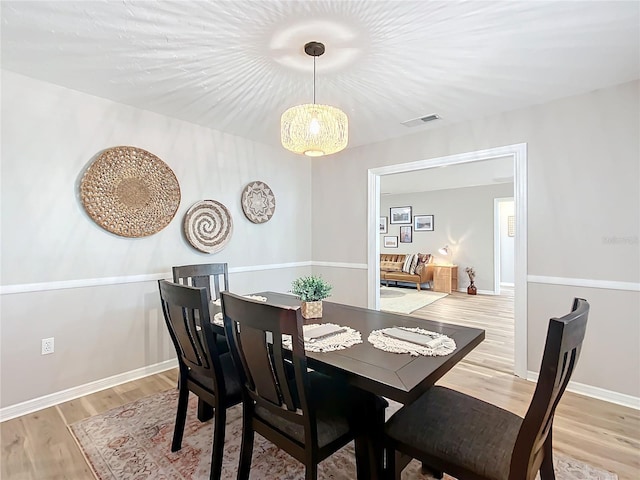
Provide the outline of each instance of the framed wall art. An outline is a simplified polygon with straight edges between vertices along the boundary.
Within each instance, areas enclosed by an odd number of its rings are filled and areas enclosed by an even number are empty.
[[[390,207],[390,224],[411,224],[412,207],[409,206],[405,207]]]
[[[412,243],[412,227],[410,226],[401,226],[400,229],[400,243]]]
[[[414,218],[414,231],[418,232],[419,231],[434,231],[434,215],[416,215],[412,218]]]
[[[397,248],[398,246],[398,237],[396,236],[387,236],[383,237],[383,246],[386,248]]]
[[[381,217],[380,216],[379,229],[379,233],[382,234],[387,233],[388,229],[388,218],[385,216]]]

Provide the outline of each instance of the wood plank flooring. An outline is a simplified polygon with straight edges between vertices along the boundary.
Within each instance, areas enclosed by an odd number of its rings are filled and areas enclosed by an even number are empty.
[[[93,476],[67,426],[79,420],[127,403],[151,394],[175,387],[177,371],[173,370],[131,382],[5,422],[0,425],[1,448],[0,463],[0,480],[92,480]],[[513,308],[508,297],[471,296],[461,293],[455,293],[413,313],[424,318],[453,319],[458,323],[483,325],[487,332],[487,340],[443,378],[440,383],[495,404],[521,415],[525,413],[533,392],[534,384],[513,376],[513,334],[508,331],[513,325]],[[567,392],[559,405],[554,422],[554,445],[556,450],[601,468],[617,473],[621,480],[637,480],[640,476],[640,415],[638,411]],[[493,320],[495,327],[487,327]],[[511,327],[507,325],[511,318]]]
[[[438,321],[451,323],[485,330],[485,340],[465,358],[466,362],[511,374],[514,370],[514,300],[513,289],[504,288],[502,295],[497,296],[479,295],[469,295],[465,293],[454,292],[446,297],[413,312],[412,316]]]

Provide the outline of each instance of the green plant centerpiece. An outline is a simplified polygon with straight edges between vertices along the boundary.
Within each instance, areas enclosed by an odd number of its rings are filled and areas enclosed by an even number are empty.
[[[303,317],[307,319],[318,318],[322,318],[322,300],[331,295],[332,286],[321,277],[313,276],[300,277],[292,282],[291,293],[299,297],[301,301],[301,312]]]

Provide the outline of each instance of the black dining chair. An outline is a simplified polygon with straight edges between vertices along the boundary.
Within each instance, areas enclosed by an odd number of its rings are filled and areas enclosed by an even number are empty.
[[[413,403],[402,408],[390,418],[385,427],[386,475],[388,479],[400,479],[400,472],[412,458],[420,460],[425,468],[436,474],[436,478],[442,478],[442,471],[461,479],[504,480],[533,480],[539,471],[542,480],[551,480],[555,478],[552,455],[552,429],[555,409],[563,394],[577,362],[585,334],[590,306],[586,300],[575,298],[571,312],[560,318],[550,318],[538,382],[527,412],[524,418],[481,400],[447,388],[436,386],[431,388]]]
[[[177,266],[172,267],[173,282],[196,287],[204,287],[207,291],[208,299],[211,301],[220,299],[220,292],[229,289],[228,267],[228,263],[210,263],[208,264],[200,264]]]
[[[221,300],[220,292],[229,289],[228,263],[210,263],[208,264],[198,264],[178,266],[172,267],[173,282],[194,287],[202,287],[206,289],[209,301],[218,304]],[[221,334],[216,339],[219,352],[224,352],[228,351],[226,339]],[[210,304],[212,316],[221,310],[221,307],[212,303]],[[206,418],[210,412],[208,413],[201,413],[201,418]]]
[[[222,292],[225,329],[231,352],[240,377],[243,394],[243,429],[238,476],[239,480],[249,479],[255,431],[304,464],[306,469],[305,480],[317,479],[317,464],[356,438],[356,453],[359,478],[370,478],[369,450],[371,446],[368,440],[378,418],[381,433],[386,403],[384,399],[350,386],[338,375],[330,377],[309,369],[304,347],[303,321],[298,308],[275,306],[238,296],[228,292]],[[287,334],[292,339],[289,349],[282,344]]]
[[[159,287],[163,313],[170,335],[176,350],[179,367],[179,395],[174,433],[171,452],[180,451],[186,419],[189,392],[192,392],[212,407],[215,414],[210,479],[220,479],[221,474],[226,422],[226,409],[241,402],[242,396],[240,383],[229,352],[221,354],[217,349],[216,335],[210,321],[209,302],[205,288],[199,288],[176,284],[160,279]]]

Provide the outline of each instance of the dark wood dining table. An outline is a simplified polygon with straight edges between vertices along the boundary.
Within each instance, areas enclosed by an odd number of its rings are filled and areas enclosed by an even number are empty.
[[[485,339],[484,330],[418,318],[406,315],[374,310],[327,301],[323,301],[323,311],[322,318],[304,320],[306,324],[330,323],[353,328],[361,333],[362,343],[341,350],[319,353],[307,352],[308,365],[319,372],[344,377],[351,385],[396,401],[403,404],[408,404],[414,401]],[[444,356],[414,356],[383,351],[373,346],[367,339],[371,331],[389,327],[417,327],[447,335],[456,342],[456,351]],[[379,438],[373,439],[370,454],[372,463],[369,470],[363,470],[367,479],[380,478],[382,461],[382,443],[381,439],[384,422],[384,411],[379,418],[373,420],[380,424]],[[269,304],[291,307],[298,307],[301,301],[293,295],[267,291],[253,294],[264,297]]]

